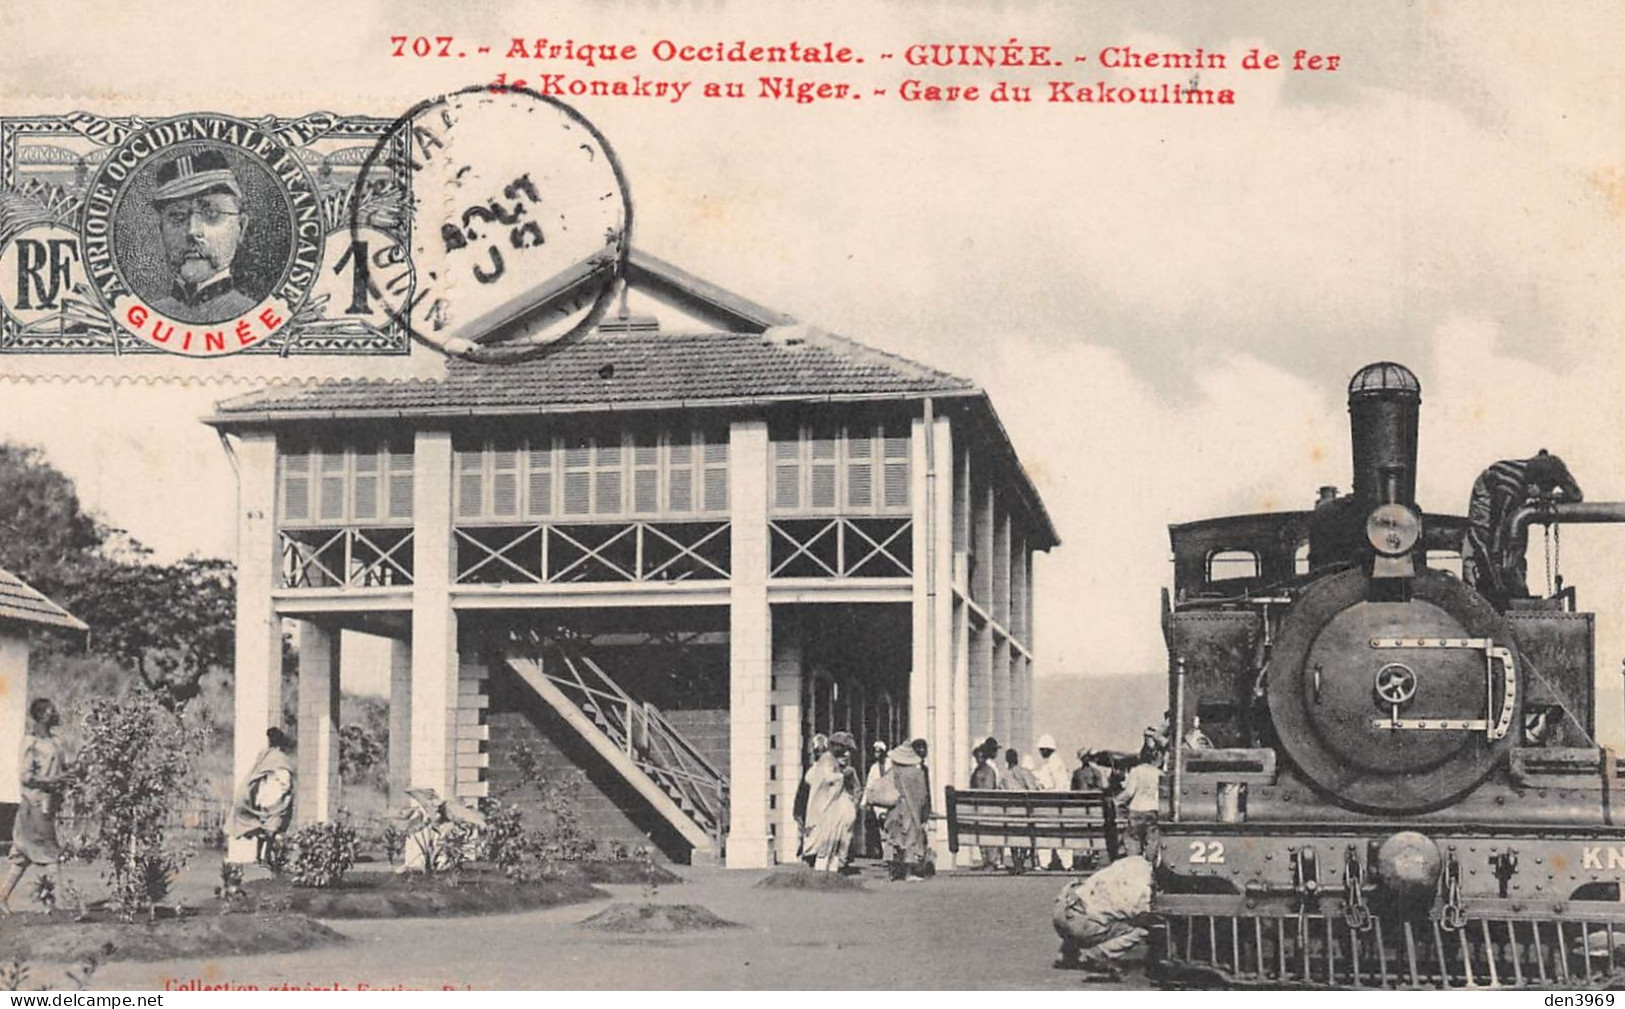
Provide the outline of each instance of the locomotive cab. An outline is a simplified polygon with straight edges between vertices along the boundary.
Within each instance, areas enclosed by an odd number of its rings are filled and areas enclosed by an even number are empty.
[[[1625,825],[1615,810],[1621,781],[1612,754],[1594,742],[1594,617],[1577,609],[1572,589],[1542,599],[1487,596],[1459,574],[1462,554],[1485,539],[1466,517],[1426,514],[1415,500],[1421,384],[1408,368],[1387,361],[1361,369],[1348,386],[1354,469],[1350,494],[1323,487],[1313,510],[1225,517],[1173,526],[1174,592],[1164,600],[1173,742],[1154,908],[1167,917],[1170,963],[1229,963],[1225,975],[1272,983],[1370,983],[1406,962],[1412,982],[1461,983],[1462,965],[1523,976],[1517,946],[1548,952],[1556,928],[1571,927],[1574,941],[1592,942],[1587,922],[1606,922],[1610,959],[1616,917],[1625,965],[1625,907],[1617,902],[1625,864]],[[1505,514],[1512,545],[1537,521],[1625,521],[1625,506],[1587,504],[1536,495]],[[1458,941],[1465,959],[1414,951],[1435,934]],[[1180,744],[1197,717],[1215,748],[1194,750]]]

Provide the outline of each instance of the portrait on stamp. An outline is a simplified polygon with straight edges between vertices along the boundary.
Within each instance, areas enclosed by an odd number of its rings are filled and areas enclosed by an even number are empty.
[[[286,267],[293,247],[285,200],[266,170],[222,147],[200,146],[150,160],[136,175],[115,216],[114,257],[133,290],[157,312],[181,322],[206,325],[236,319],[264,299]]]

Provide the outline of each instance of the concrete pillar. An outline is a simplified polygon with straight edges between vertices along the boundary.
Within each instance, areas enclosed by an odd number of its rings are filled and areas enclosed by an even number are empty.
[[[993,592],[994,548],[994,490],[990,485],[973,486],[972,506],[972,525],[974,560],[970,586],[972,598],[986,612],[990,613]],[[979,631],[973,631],[970,641],[971,647],[969,674],[969,727],[973,746],[993,733],[993,679],[992,675],[993,637],[991,628],[985,626]]]
[[[802,683],[803,642],[799,622],[780,617],[774,624],[774,638],[771,680],[771,705],[776,714],[771,751],[776,780],[771,783],[776,808],[771,811],[776,828],[776,858],[781,864],[795,861],[798,841],[798,828],[793,815],[795,795],[803,774]]]
[[[1010,706],[1009,719],[1011,739],[1018,748],[1022,745],[1023,727],[1026,723],[1026,708],[1029,701],[1024,689],[1024,681],[1020,673],[1023,661],[1021,649],[1025,644],[1023,595],[1025,591],[1025,555],[1020,529],[1013,524],[1010,535],[1010,588],[1008,628],[1011,636],[1009,686]]]
[[[956,530],[955,583],[961,599],[954,603],[951,613],[951,664],[948,682],[942,685],[949,701],[943,705],[949,713],[949,729],[945,734],[952,742],[953,752],[965,754],[964,758],[956,763],[951,774],[944,776],[944,784],[952,784],[957,788],[967,787],[969,779],[970,721],[970,651],[971,635],[968,606],[965,601],[970,595],[970,552],[974,545],[972,461],[968,450],[962,456],[956,473],[953,511]]]
[[[486,748],[489,730],[485,715],[489,705],[488,685],[490,673],[486,657],[472,642],[464,641],[460,650],[455,725],[451,744],[455,754],[455,793],[465,804],[473,806],[490,794],[486,775],[489,765],[489,755]]]
[[[281,584],[276,528],[276,449],[274,436],[263,432],[239,436],[235,448],[238,470],[237,501],[237,565],[234,667],[234,786],[245,780],[266,743],[266,729],[281,725],[281,683],[282,627],[270,593]],[[253,861],[255,844],[250,840],[230,838],[227,857],[238,862]]]
[[[994,523],[991,612],[994,620],[1009,633],[1011,623],[1011,531],[1009,511],[996,500]],[[1001,636],[996,640],[992,666],[992,734],[1003,742],[1012,737],[1012,691],[1009,659],[1011,652],[1008,640]]]
[[[1025,643],[1030,656],[1037,656],[1034,618],[1034,567],[1035,553],[1029,548],[1024,548],[1025,559],[1024,624]],[[1030,659],[1023,663],[1023,689],[1027,702],[1025,712],[1025,738],[1032,739],[1034,731],[1033,689],[1034,661]]]
[[[20,802],[20,760],[21,741],[27,730],[29,643],[25,637],[0,631],[0,803],[13,804]]]
[[[332,820],[337,808],[341,785],[339,774],[339,740],[340,650],[341,634],[335,630],[331,631],[311,621],[297,621],[298,633],[298,743],[296,759],[297,777],[295,823],[301,825]]]
[[[411,643],[410,736],[410,785],[431,788],[444,798],[455,795],[455,760],[453,752],[457,701],[458,656],[455,613],[451,610],[450,595],[453,574],[452,513],[452,445],[450,433],[442,431],[418,431],[414,449],[414,575]]]
[[[410,786],[411,776],[412,649],[409,641],[391,640],[389,655],[389,801],[392,807],[405,804],[405,789]]]
[[[911,461],[915,569],[913,573],[912,666],[909,687],[909,737],[926,739],[929,749],[928,763],[933,788],[932,807],[938,816],[931,828],[931,841],[941,858],[946,859],[945,786],[956,783],[955,774],[964,747],[954,732],[953,658],[954,654],[955,458],[950,420],[933,412],[931,418],[919,417],[913,423]]]
[[[732,423],[729,452],[729,494],[731,515],[730,674],[730,819],[725,862],[730,867],[757,868],[772,865],[768,826],[768,795],[770,678],[773,664],[772,614],[767,600],[769,448],[766,421],[755,419]]]

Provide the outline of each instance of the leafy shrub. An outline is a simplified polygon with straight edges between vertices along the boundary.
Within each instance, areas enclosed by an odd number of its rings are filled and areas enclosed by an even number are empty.
[[[356,831],[345,823],[328,822],[308,825],[286,838],[289,854],[288,877],[295,886],[326,888],[336,885],[355,862],[358,849],[358,839]]]
[[[521,810],[517,806],[489,799],[482,810],[487,824],[480,833],[477,846],[478,858],[491,863],[509,875],[515,875],[530,854],[529,840],[523,827]]]
[[[190,850],[169,844],[166,831],[183,803],[196,792],[198,759],[205,740],[202,731],[185,723],[152,692],[137,687],[118,699],[94,702],[84,725],[83,744],[76,759],[75,805],[91,832],[83,839],[84,852],[105,861],[113,904],[127,920],[142,910],[149,913],[168,895],[171,878],[190,858]]]

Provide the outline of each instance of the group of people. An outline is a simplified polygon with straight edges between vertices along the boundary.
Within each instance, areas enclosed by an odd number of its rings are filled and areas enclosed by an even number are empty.
[[[1128,854],[1148,855],[1156,849],[1160,785],[1166,753],[1163,733],[1148,727],[1138,754],[1130,761],[1122,761],[1110,753],[1082,748],[1077,751],[1078,766],[1071,769],[1060,755],[1054,737],[1046,733],[1037,740],[1038,761],[1023,760],[1014,748],[1002,750],[1004,769],[998,767],[1001,750],[997,739],[989,737],[972,752],[976,763],[970,779],[971,789],[1023,791],[1096,791],[1112,796],[1126,815],[1123,835]],[[981,868],[991,869],[1035,867],[1067,871],[1074,867],[1075,853],[1062,849],[1031,851],[983,847]]]
[[[865,839],[875,838],[893,880],[922,879],[932,873],[926,829],[931,813],[929,770],[925,763],[929,748],[923,738],[889,749],[884,741],[876,741],[867,775],[861,782],[857,767],[858,745],[850,732],[841,731],[812,737],[812,763],[799,788],[793,812],[801,832],[800,858],[815,870],[850,873],[852,858],[866,847]]]

